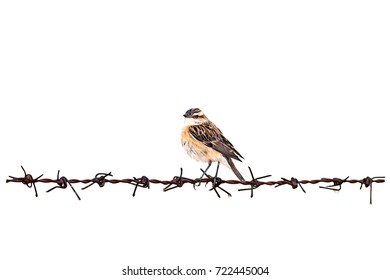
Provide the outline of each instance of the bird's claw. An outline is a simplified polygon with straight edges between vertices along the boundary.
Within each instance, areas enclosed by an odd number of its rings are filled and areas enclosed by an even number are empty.
[[[202,180],[201,182],[202,178],[197,178],[193,181],[196,181],[193,183],[193,187],[196,191],[196,187],[200,186],[202,182]]]

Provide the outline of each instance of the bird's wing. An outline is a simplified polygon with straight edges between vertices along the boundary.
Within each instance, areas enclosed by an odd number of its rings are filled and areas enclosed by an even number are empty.
[[[221,153],[223,156],[241,161],[239,157],[243,158],[241,155],[228,140],[224,137],[222,133],[212,122],[204,124],[198,125],[194,125],[189,127],[189,131],[194,138],[201,142],[205,145]]]

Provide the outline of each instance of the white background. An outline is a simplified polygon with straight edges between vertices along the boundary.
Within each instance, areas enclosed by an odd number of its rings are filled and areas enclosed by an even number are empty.
[[[5,184],[8,175],[22,176],[21,164],[33,175],[54,178],[58,169],[69,178],[91,178],[98,172],[112,172],[117,179],[146,175],[150,178],[171,179],[183,166],[184,176],[195,178],[205,166],[188,158],[179,143],[184,111],[192,107],[200,107],[247,160],[237,168],[249,179],[248,164],[257,176],[272,174],[275,180],[281,178],[316,179],[321,177],[362,178],[366,176],[389,175],[388,101],[384,99],[389,93],[389,8],[385,1],[78,1],[2,1],[0,5],[0,121],[1,130],[0,161],[0,279],[150,279],[121,276],[122,269],[128,266],[202,268],[214,271],[206,276],[187,279],[216,279],[214,266],[269,266],[270,275],[261,277],[239,276],[232,279],[389,279],[388,261],[389,243],[389,183],[373,185],[373,205],[369,205],[369,189],[359,190],[359,184],[345,184],[339,193],[318,189],[318,185],[305,185],[306,193],[284,186],[277,189],[267,187],[257,188],[254,199],[234,186],[225,186],[234,196],[219,198],[202,185],[195,192],[190,185],[164,194],[162,185],[152,185],[150,190],[139,189],[135,198],[131,197],[133,186],[123,184],[92,187],[82,192],[80,183],[74,185],[83,200],[79,201],[70,189],[45,192],[54,185],[38,184],[39,198],[34,198],[34,191],[20,184]],[[234,180],[234,173],[222,166],[220,176]]]

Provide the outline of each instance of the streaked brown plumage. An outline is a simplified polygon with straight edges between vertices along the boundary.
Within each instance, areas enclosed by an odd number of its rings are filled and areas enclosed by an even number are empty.
[[[185,118],[185,124],[182,130],[181,137],[181,142],[188,155],[196,160],[206,162],[209,164],[205,172],[211,166],[212,162],[222,163],[227,166],[230,167],[237,177],[242,181],[244,181],[244,179],[235,166],[232,160],[233,159],[241,161],[242,156],[224,136],[218,127],[210,121],[200,109],[196,108],[191,108],[183,115]]]

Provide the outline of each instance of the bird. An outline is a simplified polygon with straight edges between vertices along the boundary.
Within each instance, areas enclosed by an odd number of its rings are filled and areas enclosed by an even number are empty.
[[[181,132],[181,144],[189,156],[195,160],[208,163],[207,167],[201,176],[198,180],[200,181],[214,161],[218,163],[217,171],[220,163],[221,163],[231,169],[240,181],[246,181],[240,173],[233,162],[233,159],[242,162],[243,156],[239,153],[216,125],[208,119],[204,113],[198,108],[191,108],[185,112],[184,117],[185,118],[184,125]]]

